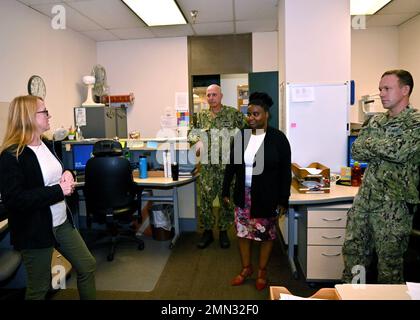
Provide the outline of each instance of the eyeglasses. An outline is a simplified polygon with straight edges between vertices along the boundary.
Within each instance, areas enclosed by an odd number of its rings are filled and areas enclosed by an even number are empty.
[[[46,115],[48,118],[49,114],[48,110],[44,110],[42,111],[35,112],[38,114],[38,113],[42,113]]]

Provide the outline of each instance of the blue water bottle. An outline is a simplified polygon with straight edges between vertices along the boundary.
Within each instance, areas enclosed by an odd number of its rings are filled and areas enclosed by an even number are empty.
[[[140,156],[139,159],[139,174],[141,179],[144,179],[148,177],[147,172],[147,158],[144,156]]]

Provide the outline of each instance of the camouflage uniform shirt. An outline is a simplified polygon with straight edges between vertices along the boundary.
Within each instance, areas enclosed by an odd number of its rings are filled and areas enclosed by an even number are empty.
[[[369,164],[364,176],[363,183],[358,194],[365,199],[383,201],[404,201],[408,203],[415,204],[420,203],[417,187],[419,183],[420,142],[420,112],[410,107],[408,107],[395,117],[390,117],[388,113],[373,116],[366,122],[352,147],[352,155],[354,159],[361,161],[367,161]]]
[[[226,163],[227,158],[229,160],[230,141],[236,133],[238,129],[242,129],[247,125],[245,116],[236,109],[229,106],[222,105],[221,110],[213,117],[211,110],[204,110],[197,114],[197,119],[196,123],[189,133],[188,138],[191,145],[193,145],[200,140],[202,140],[203,135],[207,136],[208,140],[208,146],[203,140],[204,150],[209,150],[208,157],[210,163],[210,154],[212,143],[212,132],[218,132],[221,137],[222,144],[219,140],[219,148],[218,152],[219,156],[219,164]],[[222,152],[222,148],[227,147],[228,153]]]

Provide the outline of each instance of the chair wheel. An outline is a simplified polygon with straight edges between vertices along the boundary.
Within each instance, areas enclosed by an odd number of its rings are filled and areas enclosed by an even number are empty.
[[[144,250],[144,243],[139,243],[138,246],[138,250]]]
[[[107,257],[107,261],[113,261],[114,257],[114,255],[113,254],[109,254]]]

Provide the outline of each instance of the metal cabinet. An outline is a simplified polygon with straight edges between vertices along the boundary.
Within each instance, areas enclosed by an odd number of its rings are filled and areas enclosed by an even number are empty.
[[[116,137],[123,138],[127,138],[127,108],[123,106],[119,107],[95,106],[84,107],[86,111],[86,126],[81,126],[82,133],[84,138],[112,138]],[[74,113],[75,118],[76,120],[76,113]]]
[[[342,246],[344,242],[346,224],[347,216],[347,212],[351,205],[351,202],[342,204],[311,206],[305,207],[304,211],[300,212],[298,223],[299,234],[298,239],[298,260],[307,281],[333,281],[340,280],[344,266],[342,254]]]

